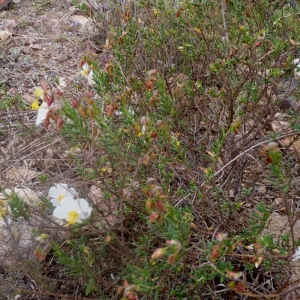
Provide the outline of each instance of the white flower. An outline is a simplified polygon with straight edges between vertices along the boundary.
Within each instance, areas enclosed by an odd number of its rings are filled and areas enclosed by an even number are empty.
[[[294,72],[295,77],[298,78],[300,77],[300,59],[298,58],[293,60],[293,64],[295,65]]]
[[[292,257],[292,261],[295,261],[300,259],[300,245],[295,252]]]
[[[49,110],[48,104],[45,102],[43,102],[40,107],[39,107],[37,116],[36,121],[36,126],[40,125],[46,118],[46,116]]]
[[[71,198],[65,198],[61,201],[60,206],[56,207],[54,211],[53,212],[53,216],[59,219],[66,219],[67,223],[71,225],[82,222],[82,220],[87,219],[91,214],[92,209],[89,205],[87,201],[84,199],[78,199],[74,200]]]
[[[60,183],[55,186],[57,187],[51,187],[49,191],[49,196],[51,197],[51,201],[50,202],[56,207],[58,207],[61,203],[62,200],[66,199],[70,199],[74,202],[74,198],[77,193],[75,189],[71,188],[70,187],[69,189],[67,184]]]
[[[93,79],[93,70],[91,70],[89,65],[88,63],[84,63],[82,67],[81,74],[83,76],[87,79],[88,85],[91,86],[95,85],[95,81]]]

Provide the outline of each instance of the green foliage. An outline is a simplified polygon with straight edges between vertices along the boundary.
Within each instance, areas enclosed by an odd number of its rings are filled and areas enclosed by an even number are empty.
[[[267,178],[270,185],[283,199],[285,208],[292,224],[292,212],[287,201],[293,177],[289,166],[285,162],[285,153],[276,145],[265,145],[262,155],[258,156],[258,146],[263,144],[257,140],[268,128],[261,106],[276,105],[269,93],[276,90],[278,81],[292,75],[294,48],[291,41],[299,36],[298,16],[291,8],[276,1],[215,1],[141,1],[129,4],[116,1],[113,14],[104,12],[104,8],[92,16],[96,24],[106,24],[107,38],[100,58],[89,53],[83,59],[94,72],[94,91],[86,90],[76,99],[64,99],[62,111],[65,121],[61,134],[70,145],[69,155],[72,159],[72,167],[84,185],[101,187],[101,195],[91,197],[89,192],[82,192],[93,200],[93,215],[86,223],[71,228],[64,243],[53,242],[53,259],[61,271],[84,284],[83,294],[101,299],[116,297],[117,289],[121,299],[193,299],[207,294],[211,300],[218,286],[226,286],[223,298],[234,299],[233,292],[248,297],[256,284],[257,273],[264,281],[266,272],[273,272],[274,265],[285,264],[288,255],[297,243],[292,234],[283,234],[277,241],[273,235],[263,233],[274,206],[266,201],[262,202],[257,186]],[[28,205],[12,193],[10,203],[12,219],[28,218]],[[91,14],[89,5],[72,1],[84,14]],[[291,126],[298,131],[297,118],[295,114]],[[48,181],[47,175],[40,175],[39,180],[44,183]],[[267,291],[259,287],[255,296],[261,295]],[[50,208],[43,199],[46,212]]]
[[[29,205],[21,198],[16,194],[11,192],[10,197],[9,205],[11,209],[11,217],[13,221],[17,221],[18,219],[22,217],[26,219],[30,218],[29,217]]]

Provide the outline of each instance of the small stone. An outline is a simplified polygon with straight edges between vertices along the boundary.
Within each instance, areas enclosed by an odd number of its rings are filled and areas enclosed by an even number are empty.
[[[21,52],[26,55],[29,55],[30,53],[30,49],[26,47],[22,48]]]
[[[297,111],[299,107],[299,103],[297,102],[295,97],[291,96],[287,96],[287,97],[283,94],[277,96],[277,100],[279,103],[279,105],[280,109],[284,110],[288,110],[293,109],[295,111]]]
[[[261,186],[260,185],[259,190],[262,194],[266,193],[266,187],[265,186]]]
[[[289,77],[282,79],[278,84],[275,92],[277,96],[278,95],[285,93],[290,93],[292,92],[299,87],[299,82],[296,78]]]
[[[11,0],[0,0],[0,11],[6,10],[10,9],[12,2]]]

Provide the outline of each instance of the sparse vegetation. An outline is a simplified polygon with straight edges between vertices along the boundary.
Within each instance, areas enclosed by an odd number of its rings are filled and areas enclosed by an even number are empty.
[[[1,178],[2,197],[0,211],[8,233],[6,253],[12,253],[2,270],[0,297],[28,299],[287,299],[296,299],[299,292],[294,284],[295,252],[300,244],[300,234],[296,232],[298,219],[299,135],[298,103],[299,89],[294,59],[298,58],[299,38],[299,18],[297,10],[286,1],[204,1],[173,1],[169,0],[102,3],[72,1],[79,13],[91,18],[95,27],[106,38],[89,36],[89,41],[96,51],[86,51],[77,65],[85,84],[79,81],[73,84],[77,94],[71,97],[58,75],[47,82],[43,79],[35,94],[43,103],[34,102],[32,108],[38,108],[38,120],[44,123],[44,129],[17,116],[26,107],[19,98],[12,98],[3,84],[0,107],[2,112],[0,137],[17,135],[22,147],[16,152],[13,143],[6,142],[1,170],[3,174],[17,167],[21,176]],[[26,222],[35,240],[34,247],[27,246],[29,253],[22,253],[15,227]],[[38,196],[34,202],[28,193],[21,197],[15,189],[17,179],[24,187],[30,169],[38,172],[29,186]],[[286,226],[272,231],[268,227],[275,213],[286,219]],[[68,195],[48,190],[52,185],[62,188],[61,183],[69,185],[68,203],[62,199]],[[41,16],[50,3],[43,1],[34,5],[37,14]],[[36,114],[30,111],[27,116],[32,121]],[[73,19],[72,32],[79,25]],[[23,162],[28,168],[22,174]]]

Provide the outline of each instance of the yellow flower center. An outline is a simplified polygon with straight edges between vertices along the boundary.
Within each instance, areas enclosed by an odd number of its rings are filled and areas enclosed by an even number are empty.
[[[32,102],[31,107],[31,109],[34,110],[38,110],[40,107],[38,99],[36,99]]]
[[[75,211],[72,211],[68,212],[67,222],[71,225],[75,224],[76,223],[77,223],[79,216],[77,212]]]
[[[86,70],[81,70],[81,75],[83,76],[87,76],[89,74],[89,70],[85,69]]]
[[[59,203],[63,200],[65,196],[63,195],[59,195],[58,200]]]
[[[42,88],[36,88],[35,91],[35,95],[37,99],[43,99],[44,95],[44,92]]]

